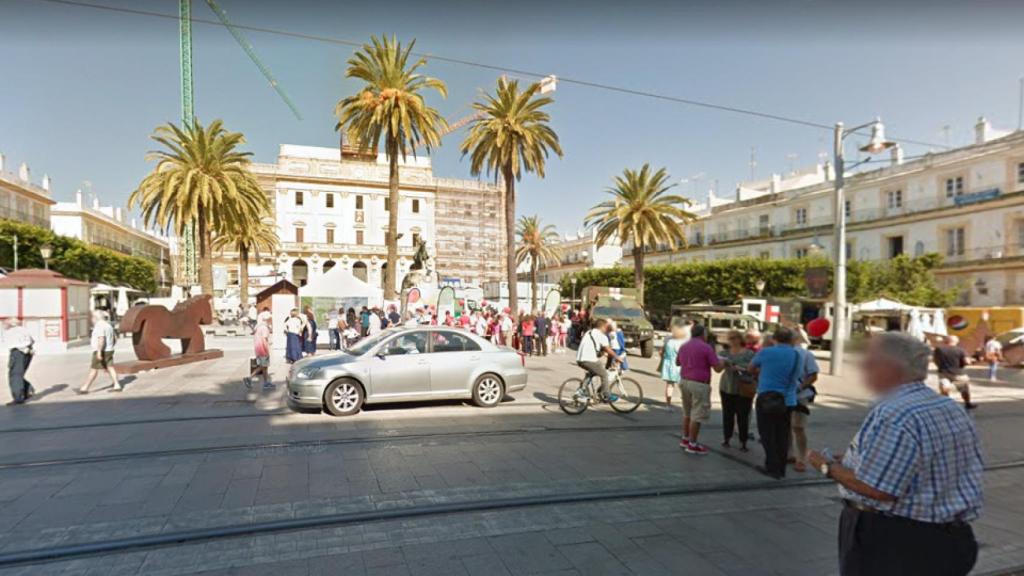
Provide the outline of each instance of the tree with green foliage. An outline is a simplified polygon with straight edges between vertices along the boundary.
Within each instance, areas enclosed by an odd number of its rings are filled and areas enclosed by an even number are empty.
[[[675,186],[664,167],[652,172],[650,165],[645,163],[640,170],[625,169],[622,175],[614,178],[614,184],[606,190],[613,197],[593,207],[584,219],[585,226],[597,228],[596,243],[599,248],[612,240],[631,245],[634,264],[634,281],[639,303],[644,304],[645,286],[644,261],[645,251],[666,244],[670,249],[685,245],[686,224],[696,219],[696,215],[684,210],[691,202],[684,197],[668,193]]]
[[[248,271],[250,253],[255,252],[258,260],[262,254],[273,255],[278,245],[278,237],[272,220],[265,220],[254,225],[228,228],[213,238],[212,244],[213,250],[223,250],[228,249],[237,251],[239,263],[239,297],[242,306],[248,306],[248,300],[249,276]]]
[[[517,228],[519,241],[516,251],[516,257],[517,265],[530,259],[531,299],[531,311],[537,309],[537,272],[539,266],[557,263],[561,256],[561,251],[557,244],[559,237],[553,225],[541,223],[539,216],[521,216]]]
[[[156,291],[157,266],[153,262],[139,257],[124,254],[100,247],[87,244],[75,238],[58,235],[49,230],[26,223],[9,220],[0,220],[0,265],[13,271],[13,240],[17,236],[19,257],[19,269],[44,267],[44,262],[40,253],[40,246],[49,245],[53,251],[49,263],[51,269],[67,277],[90,282],[100,282],[116,286],[125,285],[150,294]]]
[[[251,153],[236,150],[245,140],[241,133],[226,131],[221,120],[215,120],[206,128],[197,119],[192,125],[183,129],[171,123],[158,127],[150,138],[162,145],[164,149],[150,152],[146,159],[158,161],[153,171],[143,179],[139,186],[129,197],[129,208],[139,205],[146,226],[154,225],[166,231],[172,229],[181,238],[195,224],[200,265],[199,280],[203,294],[213,294],[212,257],[210,243],[214,232],[231,228],[257,225],[269,212],[268,199],[249,169]]]
[[[434,89],[443,97],[447,97],[447,87],[443,81],[420,74],[418,70],[427,63],[424,57],[409,63],[416,40],[404,47],[395,37],[379,39],[373,35],[370,44],[364,44],[348,62],[346,77],[362,80],[366,84],[355,94],[342,99],[336,104],[337,130],[344,130],[350,140],[364,150],[371,150],[376,154],[383,138],[384,151],[389,164],[388,226],[384,297],[390,301],[396,298],[399,195],[399,158],[405,159],[408,154],[415,154],[416,147],[422,145],[428,151],[440,145],[440,132],[447,124],[438,111],[426,104],[422,93]]]
[[[769,259],[741,258],[703,262],[690,262],[647,266],[645,271],[649,286],[646,309],[654,315],[667,317],[672,304],[677,302],[729,304],[736,303],[743,297],[757,294],[757,280],[765,281],[764,295],[775,297],[807,297],[805,275],[809,268],[825,267],[831,272],[831,261],[823,258]],[[851,261],[848,266],[847,285],[849,302],[861,302],[883,297],[894,299],[910,305],[944,307],[953,304],[957,290],[939,288],[934,272],[943,261],[938,255],[930,254],[915,258],[904,256],[882,261]],[[633,287],[635,279],[629,268],[617,267],[609,269],[589,269],[561,279],[560,286],[564,294],[571,290],[571,277],[577,277],[579,290],[592,286]]]
[[[546,160],[552,151],[560,157],[563,155],[556,132],[550,127],[550,115],[543,109],[553,102],[552,98],[540,94],[540,85],[535,83],[520,91],[519,82],[502,76],[498,80],[494,95],[485,94],[482,102],[473,103],[479,115],[471,124],[467,135],[461,146],[462,155],[470,154],[471,172],[475,177],[485,170],[490,175],[501,176],[505,187],[506,268],[510,307],[515,312],[518,301],[517,287],[515,185],[521,179],[523,171],[536,173],[542,179],[545,175]]]

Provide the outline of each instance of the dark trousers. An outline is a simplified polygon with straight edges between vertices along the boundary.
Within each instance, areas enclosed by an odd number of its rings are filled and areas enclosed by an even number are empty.
[[[547,347],[547,340],[546,335],[538,334],[534,336],[534,354],[546,356],[548,352]]]
[[[528,355],[532,354],[533,348],[533,336],[529,336],[521,335],[521,349],[524,354]]]
[[[750,416],[753,404],[753,398],[749,398],[736,394],[720,392],[722,408],[724,438],[727,442],[732,438],[734,430],[738,425],[739,439],[744,445],[748,441]]]
[[[842,511],[839,528],[839,550],[840,572],[841,576],[966,576],[976,563],[978,547],[971,526],[965,523],[933,524],[860,510],[847,506]]]
[[[15,402],[22,402],[32,393],[33,389],[31,383],[24,377],[32,360],[32,354],[26,354],[20,350],[11,348],[9,356],[8,379],[12,397]]]
[[[765,468],[768,473],[774,476],[783,477],[785,473],[790,441],[790,411],[779,413],[767,413],[763,410],[762,403],[763,396],[759,394],[756,400],[757,422],[758,434],[765,453]]]
[[[329,350],[340,350],[340,331],[336,328],[331,328],[328,330],[329,334]]]

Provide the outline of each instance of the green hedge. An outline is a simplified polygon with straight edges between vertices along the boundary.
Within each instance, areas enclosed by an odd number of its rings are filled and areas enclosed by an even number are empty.
[[[808,267],[827,267],[831,278],[831,262],[824,258],[772,259],[737,258],[724,260],[653,265],[645,267],[646,278],[645,299],[648,311],[656,316],[668,315],[671,304],[679,301],[727,304],[738,302],[741,297],[757,294],[756,281],[765,280],[764,296],[793,297],[808,296],[804,275]],[[942,263],[938,255],[927,255],[919,258],[900,257],[878,262],[850,261],[847,273],[848,301],[855,302],[887,297],[909,304],[925,306],[947,306],[953,303],[956,290],[940,290],[932,271]],[[619,267],[608,269],[588,269],[576,274],[578,294],[588,286],[630,287],[634,285],[632,268]],[[572,290],[570,275],[560,280],[561,293],[568,295]]]
[[[43,268],[44,264],[39,247],[49,243],[53,249],[53,255],[50,260],[50,268],[68,277],[93,282],[100,282],[112,285],[127,285],[147,293],[153,293],[156,289],[157,265],[146,259],[127,255],[101,247],[91,245],[74,238],[58,235],[50,230],[16,221],[0,220],[0,266],[13,270],[13,236],[18,235],[19,268]]]

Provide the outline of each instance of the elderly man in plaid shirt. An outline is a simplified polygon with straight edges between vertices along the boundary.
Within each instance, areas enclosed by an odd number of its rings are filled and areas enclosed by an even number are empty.
[[[959,576],[968,574],[977,559],[977,544],[969,522],[977,518],[981,512],[983,463],[977,433],[967,413],[952,400],[936,393],[925,385],[930,355],[929,347],[905,333],[884,333],[872,338],[863,366],[867,387],[880,397],[840,460],[815,451],[808,456],[811,464],[836,481],[845,504],[840,520],[839,549],[840,571],[843,576],[929,575]]]

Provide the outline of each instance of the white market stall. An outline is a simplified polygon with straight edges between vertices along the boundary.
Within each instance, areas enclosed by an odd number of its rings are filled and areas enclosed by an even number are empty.
[[[852,305],[852,318],[855,325],[862,332],[905,331],[922,340],[928,335],[937,333],[935,326],[936,317],[942,322],[941,309],[908,305],[895,300],[883,298],[873,300]]]
[[[88,344],[90,334],[90,283],[68,278],[49,270],[25,269],[9,274],[0,280],[0,320],[17,317],[36,340],[36,351],[42,353],[62,352],[72,346]]]
[[[329,310],[335,310],[353,308],[358,312],[363,306],[371,307],[383,305],[383,290],[367,283],[354,276],[351,272],[340,266],[335,266],[325,273],[313,276],[306,285],[299,288],[300,307],[303,311],[308,306],[312,307],[318,326],[318,341],[327,342],[327,320]]]

